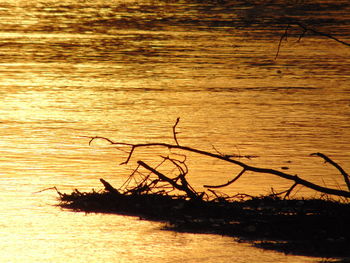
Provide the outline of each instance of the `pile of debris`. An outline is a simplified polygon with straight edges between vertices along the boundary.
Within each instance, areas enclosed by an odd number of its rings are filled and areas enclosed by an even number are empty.
[[[173,127],[173,133],[175,144],[161,143],[151,143],[135,144],[120,142],[116,142],[104,137],[91,137],[90,143],[96,140],[104,140],[121,150],[128,153],[126,160],[121,164],[126,164],[134,158],[134,152],[138,149],[155,147],[165,149],[169,152],[167,156],[160,155],[161,162],[153,167],[141,160],[136,161],[137,166],[123,185],[118,190],[105,180],[99,179],[104,186],[104,190],[99,191],[83,192],[76,190],[69,194],[58,192],[60,199],[60,206],[78,211],[121,214],[137,216],[144,219],[161,221],[165,222],[164,228],[179,231],[210,233],[233,236],[267,249],[275,249],[290,253],[310,255],[321,257],[350,257],[350,181],[349,176],[338,164],[322,153],[313,153],[312,156],[320,157],[339,171],[348,189],[336,189],[318,185],[294,175],[277,170],[251,166],[241,161],[242,158],[253,158],[258,156],[247,156],[225,155],[219,152],[214,147],[214,153],[180,145],[178,142],[176,128],[179,118]],[[241,168],[240,172],[231,180],[226,183],[218,185],[204,185],[205,191],[197,192],[187,181],[188,168],[186,164],[186,152],[221,160]],[[234,183],[248,172],[274,175],[292,182],[291,187],[285,191],[268,195],[255,197],[242,194],[231,196],[220,193],[216,190]],[[298,184],[320,193],[321,197],[317,199],[291,199],[290,194]],[[165,165],[172,167],[169,174],[162,172],[160,168]]]

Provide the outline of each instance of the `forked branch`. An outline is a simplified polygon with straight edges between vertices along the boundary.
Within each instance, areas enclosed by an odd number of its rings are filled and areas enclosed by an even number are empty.
[[[301,178],[296,175],[292,175],[284,172],[272,169],[266,168],[262,168],[248,165],[240,161],[224,156],[206,151],[184,146],[165,143],[152,143],[132,144],[120,142],[115,142],[109,139],[102,137],[92,137],[91,142],[96,139],[101,139],[105,140],[114,145],[121,146],[127,146],[131,147],[128,155],[126,160],[121,164],[127,164],[130,160],[135,150],[139,148],[162,147],[172,150],[176,149],[195,153],[200,155],[207,156],[227,162],[242,167],[243,169],[239,175],[235,178],[229,182],[231,184],[239,178],[244,172],[249,171],[257,173],[270,174],[289,180],[294,182],[294,184],[301,185],[314,190],[320,192],[327,194],[340,196],[345,197],[350,197],[350,191],[345,191],[321,186],[308,181]],[[151,168],[148,165],[147,168]]]
[[[350,43],[344,41],[337,38],[330,34],[322,32],[306,26],[298,21],[291,20],[287,25],[283,34],[281,35],[277,49],[276,56],[275,54],[275,58],[276,60],[279,54],[282,42],[285,39],[287,39],[289,30],[290,30],[292,25],[298,26],[298,27],[302,29],[302,33],[299,35],[298,42],[302,39],[307,32],[311,32],[317,35],[325,37],[335,41],[343,45],[350,47]]]
[[[146,169],[150,171],[159,177],[159,179],[168,183],[176,189],[181,190],[179,191],[184,191],[190,199],[196,199],[199,197],[197,193],[192,189],[189,187],[186,180],[181,180],[182,184],[179,184],[150,166],[144,162],[142,161],[138,161],[138,164]]]

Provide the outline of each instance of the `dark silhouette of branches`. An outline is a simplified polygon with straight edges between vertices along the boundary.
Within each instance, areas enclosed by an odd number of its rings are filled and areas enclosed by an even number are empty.
[[[292,26],[297,26],[302,29],[302,33],[299,35],[298,42],[304,37],[307,32],[311,32],[317,35],[325,37],[335,41],[343,45],[350,47],[350,43],[344,42],[346,41],[341,40],[330,34],[319,31],[313,28],[309,27],[298,21],[291,20],[288,23],[283,34],[281,35],[277,49],[276,56],[275,54],[275,58],[276,60],[279,54],[282,42],[285,39],[287,39],[289,30],[290,30]]]
[[[312,153],[311,156],[318,156],[324,159],[326,163],[329,163],[335,167],[342,175],[349,191],[350,191],[350,183],[349,176],[344,170],[341,166],[332,160],[327,156],[321,153]]]
[[[185,192],[190,199],[195,199],[199,198],[198,194],[194,191],[192,187],[189,186],[188,182],[184,178],[185,175],[184,174],[179,176],[180,178],[181,183],[180,184],[170,178],[162,173],[153,168],[144,162],[142,161],[138,161],[137,163],[141,166],[150,171],[159,177],[159,179],[170,184],[173,187],[178,190],[183,191]]]
[[[206,151],[186,146],[179,145],[176,136],[176,127],[179,122],[179,117],[173,127],[174,140],[176,144],[172,144],[160,142],[135,144],[122,142],[116,142],[104,137],[97,136],[91,137],[90,144],[95,140],[99,139],[104,140],[115,146],[128,146],[130,149],[125,161],[120,164],[127,164],[131,159],[136,149],[144,148],[161,147],[167,148],[170,150],[178,150],[195,153],[200,155],[207,156],[227,162],[242,168],[241,172],[232,179],[226,183],[218,185],[203,185],[207,188],[219,188],[227,186],[235,182],[236,181],[247,172],[250,172],[275,175],[284,179],[292,181],[293,185],[288,190],[284,191],[285,197],[289,196],[291,192],[297,185],[301,185],[319,192],[326,194],[334,195],[342,197],[350,197],[350,191],[343,190],[330,188],[318,185],[301,178],[297,175],[290,174],[277,170],[252,166],[238,160],[237,160],[230,156]],[[185,178],[188,170],[184,162],[168,158],[178,170],[180,174],[175,180],[181,179],[181,184],[178,184],[173,180],[158,171],[157,169],[153,168],[141,160],[137,161],[138,165],[157,175],[162,180],[168,183],[173,187],[181,191],[185,191],[190,198],[197,198],[198,194],[189,186]],[[321,153],[314,153],[313,156],[319,156],[337,168],[343,176],[349,190],[350,188],[349,176],[340,166],[325,155]]]
[[[280,50],[280,49],[283,39],[287,39],[288,33],[289,27],[290,29],[290,24],[288,24],[283,34],[280,38],[277,50],[275,57],[276,60],[279,54]]]
[[[238,175],[231,180],[224,184],[213,186],[215,185],[204,185],[204,187],[209,188],[219,188],[227,186],[235,182],[236,181],[243,175],[246,170],[247,169],[243,169]]]

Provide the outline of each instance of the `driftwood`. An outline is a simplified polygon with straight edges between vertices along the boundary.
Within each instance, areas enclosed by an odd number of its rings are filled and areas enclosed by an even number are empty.
[[[204,187],[208,189],[221,188],[232,184],[240,178],[247,172],[251,172],[258,173],[275,175],[282,178],[293,182],[292,186],[287,190],[281,193],[285,194],[284,198],[287,198],[296,186],[299,185],[306,187],[321,193],[346,198],[350,198],[350,187],[349,176],[339,165],[324,154],[320,153],[312,153],[311,156],[319,156],[332,165],[340,171],[348,188],[349,189],[345,190],[330,188],[318,185],[302,178],[297,175],[288,174],[288,173],[273,169],[257,167],[249,165],[239,160],[235,159],[231,156],[214,153],[186,146],[183,146],[178,143],[176,128],[179,122],[179,117],[173,127],[173,135],[176,144],[160,143],[146,143],[134,144],[122,142],[115,142],[105,137],[96,136],[94,137],[90,137],[90,144],[94,141],[98,139],[104,140],[118,147],[126,146],[130,149],[125,161],[120,164],[127,164],[131,159],[135,151],[140,148],[161,147],[167,148],[171,150],[177,149],[186,152],[190,152],[222,160],[237,166],[239,166],[243,169],[233,179],[225,183],[218,185],[204,185]],[[205,193],[196,193],[194,189],[190,187],[185,178],[186,172],[181,167],[185,166],[185,163],[169,157],[162,157],[166,160],[170,161],[181,172],[174,180],[161,173],[144,162],[140,160],[138,161],[138,165],[146,169],[152,173],[158,176],[158,180],[168,183],[172,187],[178,190],[185,192],[189,198],[193,199],[205,195]],[[181,185],[175,182],[181,180]],[[152,184],[156,183],[152,180]]]
[[[160,143],[132,144],[121,142],[116,142],[104,137],[90,137],[90,143],[98,139],[104,140],[118,147],[128,147],[126,160],[122,164],[129,163],[137,149],[152,147],[161,147],[199,154],[226,161],[236,166],[240,166],[242,170],[230,181],[221,185],[207,186],[205,192],[197,192],[189,183],[186,178],[188,171],[185,154],[173,153],[169,156],[162,156],[162,161],[156,165],[151,165],[141,160],[136,161],[137,166],[122,186],[117,189],[103,179],[99,179],[106,189],[101,191],[83,192],[75,190],[70,194],[61,193],[55,188],[59,195],[61,207],[71,209],[75,211],[124,214],[150,220],[162,221],[166,224],[163,228],[178,231],[209,233],[238,237],[243,242],[249,242],[259,247],[310,256],[339,257],[349,256],[350,227],[348,223],[350,219],[350,204],[347,199],[350,195],[350,191],[322,187],[300,178],[300,177],[275,170],[250,166],[238,160],[231,156],[204,151],[181,145],[178,141],[176,127],[180,120],[178,118],[173,128],[174,144]],[[255,197],[244,194],[228,195],[215,190],[231,184],[240,179],[247,171],[272,174],[283,178],[292,181],[293,185],[285,191],[268,195]],[[290,199],[289,195],[297,185],[305,186],[325,194],[322,199]],[[340,171],[347,185],[349,181],[349,176],[340,166],[325,155],[320,153],[315,153],[311,155],[320,157]],[[344,202],[331,200],[328,195],[338,196]],[[165,172],[161,169],[163,165],[167,168],[173,167]]]

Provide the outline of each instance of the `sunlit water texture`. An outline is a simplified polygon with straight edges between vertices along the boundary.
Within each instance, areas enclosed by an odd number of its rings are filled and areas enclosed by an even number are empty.
[[[1,229],[0,262],[257,262],[316,262],[320,259],[289,255],[253,248],[234,239],[220,236],[177,233],[161,230],[161,224],[118,215],[85,214],[65,211],[55,206],[57,195],[53,190],[33,193],[55,186],[61,191],[101,189],[98,178],[103,178],[116,186],[120,186],[135,166],[119,166],[126,154],[102,143],[88,145],[89,139],[83,136],[105,136],[121,142],[173,142],[172,128],[177,117],[181,118],[177,130],[180,144],[225,154],[256,155],[260,157],[245,161],[249,164],[277,169],[288,166],[289,172],[321,185],[343,189],[344,183],[336,170],[318,158],[308,156],[313,152],[324,152],[349,171],[350,129],[350,48],[328,38],[308,32],[298,41],[302,29],[291,25],[287,39],[282,40],[279,54],[275,60],[279,41],[286,28],[288,19],[297,20],[322,32],[330,33],[349,44],[350,7],[348,1],[155,1],[5,0],[0,3],[0,103],[1,198],[0,221]],[[189,179],[195,187],[226,182],[240,170],[212,160],[191,155],[188,161],[190,170]],[[224,191],[231,193],[267,194],[271,189],[285,189],[292,184],[272,176],[250,174]],[[300,188],[299,194],[314,196],[313,192]],[[139,158],[151,158],[147,152]]]

